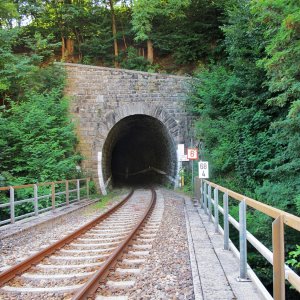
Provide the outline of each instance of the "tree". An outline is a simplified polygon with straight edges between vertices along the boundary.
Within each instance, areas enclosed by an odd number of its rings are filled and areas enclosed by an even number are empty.
[[[114,7],[113,0],[109,0],[109,4],[111,13],[112,25],[112,29],[114,44],[114,54],[115,58],[114,59],[115,67],[117,68],[119,67],[118,58],[119,52],[118,47],[117,36],[116,19]]]
[[[15,4],[13,1],[9,0],[2,0],[0,3],[0,28],[3,27],[12,27],[12,23],[11,21],[12,19],[17,17],[18,15],[17,9]]]
[[[163,16],[168,16],[172,18],[177,18],[182,16],[183,10],[185,8],[189,5],[190,1],[188,0],[172,0],[168,1],[156,0],[151,1],[143,0],[135,0],[133,5],[132,18],[132,23],[133,29],[136,33],[136,41],[147,41],[147,57],[149,62],[153,64],[154,58],[153,43],[151,38],[154,19]]]
[[[38,64],[44,60],[40,56],[42,52],[34,51],[26,55],[13,53],[14,46],[19,43],[20,29],[14,29],[0,29],[0,97],[2,104],[0,108],[0,129],[2,133],[0,139],[0,174],[7,179],[7,184],[27,183],[71,177],[76,174],[75,165],[80,161],[80,157],[76,152],[76,137],[73,130],[73,125],[68,116],[68,101],[63,96],[65,78],[63,70],[57,66],[42,67]]]

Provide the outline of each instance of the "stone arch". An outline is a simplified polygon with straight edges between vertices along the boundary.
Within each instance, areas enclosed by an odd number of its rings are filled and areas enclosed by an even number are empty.
[[[136,115],[147,115],[157,119],[163,123],[175,139],[179,136],[180,132],[179,128],[178,123],[173,116],[172,116],[161,106],[144,103],[138,102],[140,103],[132,103],[120,106],[113,111],[110,111],[105,114],[106,123],[109,131],[114,125],[122,119],[129,116]]]
[[[120,133],[119,125],[127,120],[131,120],[141,118],[145,115],[145,122],[154,122],[151,126],[157,128],[161,127],[162,136],[161,137],[166,149],[170,152],[168,160],[168,167],[164,166],[169,170],[164,175],[170,181],[174,181],[177,173],[176,145],[180,134],[180,128],[176,119],[161,106],[146,104],[148,103],[133,103],[121,106],[112,111],[107,112],[104,117],[105,117],[107,130],[106,131],[105,141],[100,152],[98,154],[98,170],[99,182],[102,193],[106,194],[106,188],[110,181],[112,174],[110,169],[109,171],[109,164],[111,159],[112,151],[110,143],[114,144]],[[159,172],[164,172],[164,170],[159,170],[156,165],[155,169]]]

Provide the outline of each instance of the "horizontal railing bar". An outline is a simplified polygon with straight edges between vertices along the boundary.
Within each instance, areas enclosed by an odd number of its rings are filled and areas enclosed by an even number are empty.
[[[0,225],[6,224],[11,222],[11,220],[9,219],[1,221],[0,220]]]
[[[17,217],[15,217],[15,220],[18,220],[23,219],[29,216],[31,216],[35,214],[35,212],[29,212],[31,213],[27,213]]]
[[[5,204],[0,204],[0,208],[9,207],[10,205],[10,203],[3,203]]]
[[[27,202],[33,202],[34,200],[34,198],[28,198],[30,199],[26,199],[15,201],[14,202],[15,205],[21,204]]]
[[[41,186],[52,185],[52,182],[46,182],[42,183],[36,183],[37,186]]]
[[[246,235],[247,239],[252,246],[271,264],[273,265],[273,253],[264,245],[253,235],[248,231],[247,230]],[[285,274],[286,280],[287,280],[296,288],[299,293],[300,291],[300,276],[297,275],[290,267],[285,264]],[[228,215],[228,219],[231,224],[239,231],[240,227],[239,222],[238,222],[230,215]],[[224,215],[224,210],[219,204],[218,206],[218,210]],[[214,206],[215,202],[213,198],[211,200]],[[212,217],[213,219],[214,221],[214,217]]]
[[[287,225],[299,231],[300,231],[300,218],[291,214],[263,203],[235,192],[233,191],[211,182],[204,180],[204,182],[205,182],[213,187],[218,189],[220,191],[226,193],[231,197],[239,201],[241,201],[245,200],[246,204],[251,207],[275,219],[280,216],[283,216],[283,222]]]
[[[73,180],[68,180],[68,182],[77,182],[77,179],[71,179]]]
[[[27,188],[34,187],[34,185],[40,186],[51,185],[54,183],[55,184],[59,184],[66,183],[66,181],[71,182],[76,182],[77,180],[81,181],[85,181],[91,178],[83,178],[79,179],[75,179],[65,180],[49,182],[36,183],[28,184],[21,185],[11,186],[0,187],[0,191],[8,191],[10,188],[11,187],[15,189]]]
[[[41,209],[39,209],[39,212],[42,212],[47,211],[52,209],[52,207],[51,206]]]
[[[51,196],[51,194],[47,194],[49,195],[38,196],[37,199],[39,199],[50,198]]]
[[[297,289],[298,292],[300,292],[300,276],[296,274],[293,270],[289,269],[290,270],[285,270],[285,276],[288,281],[292,284],[295,289]]]
[[[64,192],[59,192],[55,193],[55,195],[59,195],[66,194],[66,191],[62,191]]]
[[[9,187],[0,187],[0,191],[6,191],[10,189]]]
[[[69,203],[77,202],[78,200],[79,199],[75,198],[71,200],[70,199]]]
[[[66,205],[66,202],[61,202],[63,203],[56,204],[56,208]]]
[[[33,188],[34,186],[34,184],[28,184],[24,185],[12,186],[11,187],[15,189],[28,188]]]

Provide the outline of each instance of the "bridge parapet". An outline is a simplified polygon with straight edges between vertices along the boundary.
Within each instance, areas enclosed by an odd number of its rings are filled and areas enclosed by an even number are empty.
[[[248,275],[255,283],[267,299],[273,299],[269,293],[252,270],[247,263],[247,241],[270,263],[273,265],[273,295],[275,300],[279,300],[285,299],[285,280],[288,280],[291,285],[300,293],[300,276],[285,264],[284,229],[284,224],[300,232],[300,218],[296,216],[265,204],[240,194],[214,183],[196,178],[196,188],[195,195],[199,197],[200,206],[209,217],[209,218],[215,225],[215,232],[224,234],[224,249],[227,250],[231,249],[240,259],[240,276],[238,280],[248,280]],[[247,230],[246,223],[246,211],[247,205],[252,208],[274,219],[272,226],[272,243],[273,253]],[[239,243],[240,247],[239,252],[229,238],[229,222],[239,231]],[[239,201],[239,222],[234,219],[229,213],[229,198]],[[219,192],[223,192],[223,207],[219,205]],[[219,211],[223,216],[223,228],[219,223]]]

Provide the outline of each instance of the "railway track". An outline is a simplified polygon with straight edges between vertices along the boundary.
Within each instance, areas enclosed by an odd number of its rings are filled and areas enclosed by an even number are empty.
[[[112,295],[123,295],[127,288],[131,288],[135,282],[135,278],[140,272],[143,263],[148,255],[162,216],[162,209],[156,206],[156,191],[138,190],[129,194],[125,199],[105,214],[82,227],[47,248],[0,274],[0,299],[105,299]]]

